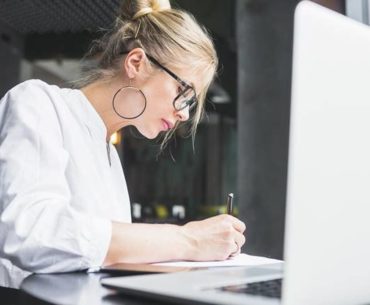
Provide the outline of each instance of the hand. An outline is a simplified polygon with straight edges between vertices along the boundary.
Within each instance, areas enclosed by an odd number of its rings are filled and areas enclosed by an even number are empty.
[[[223,214],[200,221],[196,221],[190,222],[182,226],[182,231],[189,241],[190,245],[190,250],[187,256],[189,260],[203,261],[214,260],[224,260],[231,256],[234,256],[240,253],[242,247],[245,242],[245,238],[243,234],[246,228],[244,223],[231,215]]]

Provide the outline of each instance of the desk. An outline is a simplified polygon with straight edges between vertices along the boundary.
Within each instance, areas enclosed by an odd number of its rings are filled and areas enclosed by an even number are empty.
[[[164,304],[152,300],[148,300],[137,298],[127,296],[101,286],[100,279],[109,275],[105,274],[77,272],[75,273],[53,274],[32,274],[23,281],[21,285],[21,290],[0,288],[0,294],[1,304],[8,305],[45,305],[49,304],[72,305],[98,305],[102,304],[107,305],[116,305],[120,304],[129,305],[155,305]]]

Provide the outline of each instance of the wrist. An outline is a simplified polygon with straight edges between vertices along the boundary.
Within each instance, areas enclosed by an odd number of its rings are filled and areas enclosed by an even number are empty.
[[[193,233],[189,222],[186,224],[178,227],[180,238],[181,239],[184,246],[183,256],[182,260],[197,260],[197,249],[199,248],[199,244],[197,239],[195,235]]]

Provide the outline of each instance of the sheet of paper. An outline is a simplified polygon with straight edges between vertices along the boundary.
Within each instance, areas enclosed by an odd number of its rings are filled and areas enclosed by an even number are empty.
[[[189,267],[217,267],[238,266],[253,266],[269,264],[278,263],[283,261],[279,260],[263,257],[259,256],[254,256],[243,253],[239,255],[228,259],[223,261],[207,261],[203,262],[185,261],[177,261],[161,263],[157,263],[156,265],[170,266]]]

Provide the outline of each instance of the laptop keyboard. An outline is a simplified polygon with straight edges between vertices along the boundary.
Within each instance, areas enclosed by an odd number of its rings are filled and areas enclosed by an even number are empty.
[[[218,289],[224,291],[228,291],[228,292],[248,294],[268,297],[275,298],[281,298],[282,279],[276,279],[274,280],[265,281],[238,285],[226,286]]]

